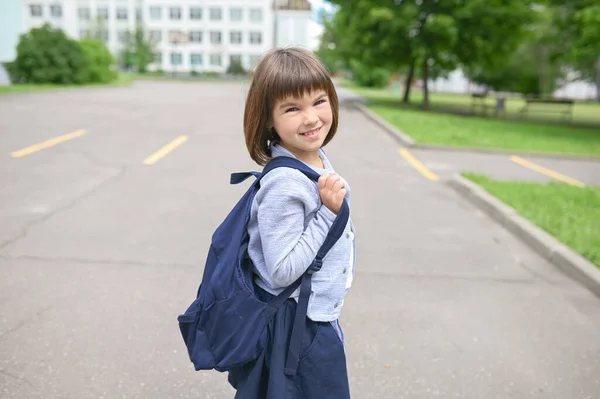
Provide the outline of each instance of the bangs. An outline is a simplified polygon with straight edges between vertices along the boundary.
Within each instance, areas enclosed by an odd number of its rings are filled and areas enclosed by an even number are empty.
[[[279,54],[280,60],[272,64],[272,69],[268,74],[270,78],[269,81],[266,96],[269,109],[272,109],[276,102],[289,97],[300,98],[306,93],[321,90],[325,91],[330,97],[333,90],[332,83],[328,74],[325,68],[315,62],[314,58],[305,58],[301,56],[304,54],[292,54],[283,52]]]
[[[260,165],[265,165],[271,158],[270,144],[279,139],[272,126],[273,120],[273,111],[276,103],[289,97],[298,99],[309,93],[322,90],[327,94],[332,114],[332,125],[323,143],[324,147],[335,135],[337,131],[339,110],[338,97],[333,83],[327,69],[318,56],[306,49],[298,47],[277,48],[267,51],[261,58],[252,74],[252,79],[247,97],[244,114],[244,131],[247,147],[252,159]]]

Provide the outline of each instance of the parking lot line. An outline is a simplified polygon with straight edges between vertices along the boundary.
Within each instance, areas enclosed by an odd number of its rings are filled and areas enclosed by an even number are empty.
[[[574,186],[585,187],[585,184],[582,182],[560,173],[536,164],[520,157],[516,156],[511,156],[511,160],[516,163],[520,165],[533,170],[539,173],[543,174],[552,178]]]
[[[403,158],[408,162],[424,176],[429,179],[433,181],[438,180],[438,176],[432,172],[424,165],[418,160],[406,149],[401,148],[397,151],[403,156]]]
[[[19,158],[53,146],[66,141],[82,136],[86,134],[86,130],[78,130],[61,136],[59,136],[54,138],[22,149],[11,153],[10,156],[14,158]]]
[[[146,158],[143,163],[147,165],[152,165],[188,140],[188,136],[182,135],[172,141],[151,155]]]

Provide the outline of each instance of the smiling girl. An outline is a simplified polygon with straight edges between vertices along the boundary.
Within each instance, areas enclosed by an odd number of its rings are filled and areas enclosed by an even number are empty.
[[[260,288],[258,294],[265,301],[269,301],[304,274],[322,246],[344,199],[350,202],[350,186],[334,170],[322,148],[334,138],[338,125],[338,98],[333,84],[326,69],[318,58],[308,50],[293,47],[271,50],[262,57],[254,72],[247,98],[244,117],[244,131],[248,150],[252,159],[262,166],[275,157],[292,157],[302,161],[321,176],[316,184],[297,169],[283,167],[273,170],[263,178],[252,205],[248,229],[249,236],[248,253],[253,263],[256,283]],[[267,347],[256,361],[229,372],[229,382],[237,391],[236,398],[315,399],[329,398],[342,399],[350,397],[343,333],[338,321],[345,297],[352,283],[355,255],[354,227],[350,219],[341,237],[324,258],[321,269],[312,276],[312,287],[296,375],[285,373],[287,351],[298,300],[298,289],[279,309],[270,324]]]

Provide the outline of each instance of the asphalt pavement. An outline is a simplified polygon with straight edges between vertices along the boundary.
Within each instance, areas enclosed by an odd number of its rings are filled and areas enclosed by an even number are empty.
[[[247,154],[241,129],[245,86],[241,84],[192,83],[139,81],[128,87],[84,89],[0,96],[0,398],[233,398],[225,376],[216,372],[195,372],[186,355],[176,319],[194,299],[212,233],[248,185],[229,186],[229,173],[257,169]],[[340,319],[347,341],[349,373],[353,398],[600,398],[600,300],[563,274],[446,185],[426,178],[399,154],[399,144],[356,109],[342,106],[339,133],[326,150],[335,167],[352,187],[351,214],[357,230],[357,274]],[[411,152],[439,174],[448,169],[449,159],[435,152],[421,153]],[[585,181],[586,175],[565,171]]]

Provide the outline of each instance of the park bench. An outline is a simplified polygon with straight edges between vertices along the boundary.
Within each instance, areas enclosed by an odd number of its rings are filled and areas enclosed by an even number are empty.
[[[572,112],[574,101],[567,99],[551,99],[529,98],[524,98],[525,104],[520,111],[522,116],[526,115],[529,111],[538,112],[559,113],[563,118],[572,119]],[[532,105],[533,109],[529,110]]]
[[[483,112],[483,115],[487,115],[487,110],[493,108],[495,117],[500,113],[503,113],[505,110],[505,98],[501,96],[494,97],[495,101],[493,105],[487,101],[488,96],[488,92],[484,92],[482,93],[474,93],[470,96],[472,97],[471,110],[472,114],[476,113],[477,108],[481,108]]]

